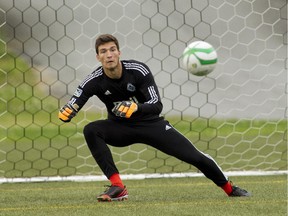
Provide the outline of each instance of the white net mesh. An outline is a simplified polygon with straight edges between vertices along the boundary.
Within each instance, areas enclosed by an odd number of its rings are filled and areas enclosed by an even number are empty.
[[[102,103],[96,98],[91,99],[71,123],[63,125],[57,118],[57,113],[60,106],[66,103],[84,77],[99,66],[95,59],[94,42],[98,35],[104,33],[114,34],[119,40],[123,59],[135,59],[146,62],[154,74],[164,105],[163,115],[201,150],[211,155],[225,171],[240,170],[287,170],[287,164],[287,21],[287,2],[283,0],[219,0],[215,1],[201,0],[75,0],[50,0],[46,1],[30,0],[0,0],[0,147],[0,177],[12,178],[17,177],[87,175],[101,174],[85,143],[82,133],[83,126],[90,121],[105,118],[106,112]],[[163,173],[196,171],[194,168],[145,145],[138,144],[125,148],[111,148],[117,165],[121,173]],[[196,40],[203,40],[213,44],[219,56],[217,68],[208,77],[197,77],[189,74],[181,67],[181,56],[184,49],[189,43]]]

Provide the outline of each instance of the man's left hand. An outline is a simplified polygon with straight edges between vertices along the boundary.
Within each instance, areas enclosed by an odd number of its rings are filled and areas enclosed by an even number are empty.
[[[115,115],[121,117],[130,118],[130,117],[133,113],[137,111],[138,107],[136,103],[129,101],[122,101],[113,108],[112,111]]]

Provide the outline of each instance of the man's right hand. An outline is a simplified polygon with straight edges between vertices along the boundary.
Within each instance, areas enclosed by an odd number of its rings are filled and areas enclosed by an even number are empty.
[[[123,101],[119,103],[112,109],[112,111],[115,115],[119,117],[130,118],[133,113],[137,111],[138,107],[138,106],[135,102],[127,101]]]
[[[70,122],[73,117],[75,117],[78,112],[78,110],[79,106],[77,104],[73,104],[73,105],[68,103],[68,104],[65,105],[59,110],[58,117],[61,121],[66,122]]]

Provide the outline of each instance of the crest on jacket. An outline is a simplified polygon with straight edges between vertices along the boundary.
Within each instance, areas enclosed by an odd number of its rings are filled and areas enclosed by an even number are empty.
[[[130,83],[128,83],[127,86],[127,90],[131,92],[134,92],[136,89],[134,85]]]

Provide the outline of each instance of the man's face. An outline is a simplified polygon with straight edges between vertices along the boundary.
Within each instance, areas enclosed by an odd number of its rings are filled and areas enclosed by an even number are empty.
[[[98,47],[98,53],[96,56],[99,62],[101,62],[103,68],[108,70],[112,70],[116,68],[118,65],[119,64],[120,52],[114,42],[109,42],[104,44],[103,44]]]

